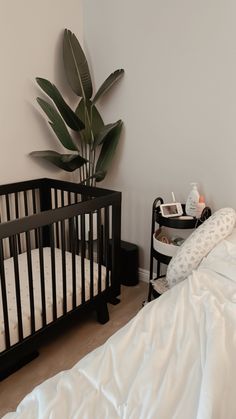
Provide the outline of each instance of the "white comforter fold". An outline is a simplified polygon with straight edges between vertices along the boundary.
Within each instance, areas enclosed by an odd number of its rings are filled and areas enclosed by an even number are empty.
[[[236,397],[235,393],[236,363],[236,278],[230,269],[230,275],[223,269],[212,271],[213,259],[204,261],[199,269],[193,272],[189,278],[166,293],[160,298],[145,306],[132,321],[109,339],[106,344],[89,354],[70,370],[61,373],[43,383],[24,399],[18,407],[17,412],[6,415],[4,419],[77,419],[117,419],[231,419],[236,418]]]

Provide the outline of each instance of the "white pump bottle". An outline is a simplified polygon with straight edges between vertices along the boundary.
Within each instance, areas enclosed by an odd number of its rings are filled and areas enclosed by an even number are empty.
[[[200,195],[198,191],[197,184],[198,183],[193,182],[192,184],[191,182],[192,188],[187,198],[185,210],[187,215],[189,215],[193,217],[196,217],[197,215],[199,200]]]

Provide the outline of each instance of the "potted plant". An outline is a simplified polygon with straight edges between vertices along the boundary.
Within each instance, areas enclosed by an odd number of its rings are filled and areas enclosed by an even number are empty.
[[[100,98],[104,96],[109,89],[119,80],[124,73],[123,69],[117,70],[108,77],[93,96],[93,86],[88,63],[82,48],[76,36],[69,30],[65,28],[63,43],[63,59],[66,77],[69,84],[74,93],[79,97],[79,101],[78,105],[74,111],[66,102],[56,86],[46,79],[37,77],[36,80],[41,89],[49,96],[50,103],[42,98],[37,98],[38,103],[49,119],[49,124],[60,142],[68,151],[63,154],[51,150],[35,151],[30,153],[31,156],[45,159],[60,168],[70,172],[78,170],[79,174],[79,181],[85,183],[86,185],[93,186],[104,179],[115,152],[119,140],[122,127],[122,121],[120,120],[105,125],[96,105]]]

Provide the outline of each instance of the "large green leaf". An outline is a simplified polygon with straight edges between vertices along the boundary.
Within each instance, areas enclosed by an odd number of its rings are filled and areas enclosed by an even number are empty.
[[[89,176],[82,181],[81,183],[89,184],[88,183],[89,180],[101,178],[101,180],[104,179],[104,178],[106,174],[106,172],[99,171],[101,172],[97,172],[90,176]],[[91,182],[90,185],[91,186],[92,186]]]
[[[69,150],[77,150],[77,149],[63,120],[57,110],[48,103],[41,98],[37,98],[37,101],[50,120],[49,123],[52,128],[54,132],[57,136],[62,145]]]
[[[79,97],[83,97],[85,99],[91,99],[93,92],[92,82],[88,65],[87,60],[78,40],[74,34],[69,30],[65,29],[64,33],[63,52],[64,65],[67,78],[70,85],[72,89]]]
[[[101,131],[104,126],[104,123],[99,112],[95,106],[92,106],[92,101],[88,100],[81,99],[79,104],[75,112],[84,124],[85,125],[85,129],[81,131],[81,134],[85,142],[89,144],[92,142],[92,138],[95,138],[100,131]],[[89,114],[90,121],[88,120],[88,116]],[[87,112],[86,110],[87,107]]]
[[[77,154],[61,154],[51,150],[42,150],[44,151],[39,151],[31,152],[30,155],[37,158],[42,158],[48,161],[54,165],[66,171],[71,172],[81,167],[88,161],[84,159],[84,158]]]
[[[93,99],[92,103],[95,104],[98,99],[102,96],[112,87],[115,82],[119,80],[124,73],[124,70],[122,69],[118,69],[120,70],[117,70],[111,74],[110,75],[104,82],[101,86],[96,94]]]
[[[102,181],[105,177],[108,168],[112,160],[115,153],[116,149],[120,136],[122,128],[122,121],[120,120],[117,125],[113,129],[106,138],[106,141],[104,141],[101,150],[99,157],[97,161],[95,172],[103,173],[103,175],[99,175],[96,177],[96,181],[98,182]]]
[[[68,126],[72,129],[76,131],[80,131],[84,128],[84,124],[83,124],[75,113],[64,100],[61,94],[57,88],[51,82],[46,79],[41,78],[37,77],[36,80],[39,85],[44,92],[52,99],[59,111]]]
[[[94,141],[94,148],[96,148],[96,146],[101,145],[105,140],[106,142],[106,138],[110,136],[110,134],[113,130],[116,127],[120,124],[120,120],[116,121],[118,122],[108,124],[103,126],[100,130],[101,131],[96,132],[95,138]]]

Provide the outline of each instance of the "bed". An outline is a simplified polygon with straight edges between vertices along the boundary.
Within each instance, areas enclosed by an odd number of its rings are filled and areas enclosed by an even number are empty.
[[[109,320],[107,301],[114,301],[120,292],[119,274],[120,218],[121,193],[99,188],[95,188],[68,182],[44,178],[0,186],[0,379],[4,379],[10,373],[37,355],[37,350],[43,340],[50,334],[58,332],[62,333],[68,322],[82,311],[96,310],[98,321],[103,324]]]
[[[21,402],[16,411],[6,415],[3,419],[43,419],[50,418],[117,419],[230,419],[236,417],[235,383],[236,357],[236,229],[228,236],[220,240],[202,259],[198,267],[191,272],[186,279],[174,286],[159,298],[147,304],[129,323],[110,338],[105,344],[89,354],[70,370],[61,372],[37,387]]]

